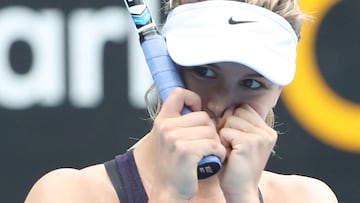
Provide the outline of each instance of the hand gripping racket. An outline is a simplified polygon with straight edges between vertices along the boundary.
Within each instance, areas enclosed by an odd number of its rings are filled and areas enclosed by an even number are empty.
[[[161,36],[153,20],[150,12],[144,0],[125,0],[125,4],[130,13],[136,27],[139,36],[142,49],[153,79],[156,86],[160,94],[162,101],[165,101],[166,99],[175,87],[184,87],[184,85],[173,62],[168,53],[166,44],[162,34]],[[198,175],[198,179],[204,179],[217,173],[221,167],[220,159],[214,155],[209,155],[204,157],[198,164],[197,173]],[[184,114],[191,112],[191,111],[186,105],[181,113]]]

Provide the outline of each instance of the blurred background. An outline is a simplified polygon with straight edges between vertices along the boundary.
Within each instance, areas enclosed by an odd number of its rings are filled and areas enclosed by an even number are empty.
[[[23,202],[32,185],[48,171],[62,167],[81,168],[112,159],[115,155],[122,153],[148,131],[150,124],[144,105],[143,94],[152,82],[139,46],[135,29],[122,1],[118,0],[74,0],[70,1],[58,0],[0,0],[0,147],[1,164],[0,173],[0,202],[14,203]],[[275,111],[277,118],[276,129],[280,131],[279,140],[276,147],[276,155],[270,158],[266,169],[281,173],[305,175],[323,180],[333,189],[341,203],[360,203],[360,92],[359,88],[360,64],[360,1],[354,0],[298,0],[302,10],[313,17],[313,21],[308,21],[304,26],[299,47],[298,70],[294,83],[287,87]],[[157,23],[162,21],[160,1],[148,1]]]

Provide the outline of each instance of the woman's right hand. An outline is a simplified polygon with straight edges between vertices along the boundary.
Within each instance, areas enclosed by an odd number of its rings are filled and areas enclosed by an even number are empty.
[[[189,90],[180,88],[176,88],[167,99],[164,103],[160,112],[156,118],[151,132],[156,140],[156,152],[157,160],[155,168],[157,176],[152,186],[152,190],[150,195],[150,199],[155,199],[162,202],[176,201],[180,202],[182,201],[186,202],[194,196],[198,189],[197,166],[200,160],[206,155],[213,154],[218,156],[223,161],[225,157],[226,151],[224,147],[221,143],[214,123],[205,111],[201,111],[201,99],[197,94]],[[180,115],[184,105],[190,107],[193,112],[185,115]]]

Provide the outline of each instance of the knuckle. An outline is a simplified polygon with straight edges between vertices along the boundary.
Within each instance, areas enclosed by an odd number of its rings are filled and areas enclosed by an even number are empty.
[[[174,94],[179,95],[184,94],[185,90],[184,89],[179,87],[175,87],[173,91]]]
[[[183,145],[183,142],[174,142],[173,145],[175,151],[181,155],[184,155],[188,153],[188,145],[187,147],[184,143]]]
[[[268,131],[268,130],[261,132],[265,135],[260,137],[263,137],[259,144],[263,147],[268,148],[273,148],[273,147],[275,144],[277,140],[277,135],[276,131],[272,129],[273,130]]]
[[[210,117],[208,113],[204,111],[200,111],[199,113],[198,111],[199,117],[199,119],[203,120],[206,125],[208,125],[213,126],[214,124]]]
[[[165,120],[160,119],[156,119],[154,122],[154,124],[153,124],[156,129],[157,129],[157,131],[161,132],[165,132],[169,131],[171,127],[170,126]]]
[[[211,149],[215,150],[219,150],[221,147],[220,148],[220,143],[214,140],[210,141],[209,145]]]
[[[205,119],[209,118],[208,113],[204,111],[199,111],[198,114],[200,118]]]
[[[274,142],[276,142],[278,138],[278,133],[275,129],[271,128],[270,129],[268,135],[269,133],[269,139]]]
[[[208,127],[205,127],[202,129],[205,136],[206,134],[206,137],[213,138],[217,137],[217,135],[214,129],[215,128],[210,127],[206,126]]]

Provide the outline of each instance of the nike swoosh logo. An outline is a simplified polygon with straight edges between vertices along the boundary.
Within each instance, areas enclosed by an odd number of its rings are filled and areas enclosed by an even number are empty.
[[[255,21],[237,21],[233,19],[233,17],[231,17],[230,19],[229,17],[228,23],[232,25],[237,24],[252,23],[257,22]]]

